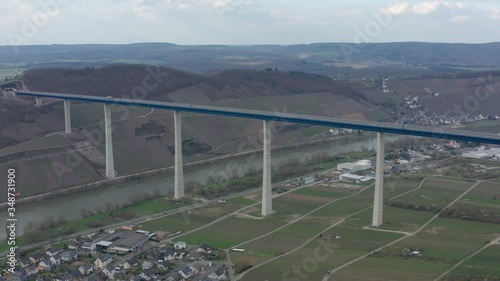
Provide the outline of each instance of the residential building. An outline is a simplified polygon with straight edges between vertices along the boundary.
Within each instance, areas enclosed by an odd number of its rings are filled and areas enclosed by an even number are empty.
[[[177,271],[183,278],[187,279],[193,276],[198,273],[198,271],[190,267],[183,267]]]
[[[187,243],[182,241],[179,241],[174,244],[174,249],[181,250],[183,250],[187,248]]]
[[[80,266],[79,269],[78,269],[81,274],[81,275],[86,276],[90,274],[93,270],[93,268],[91,264],[86,263],[86,264]]]
[[[107,254],[102,254],[99,258],[94,261],[94,264],[97,268],[102,269],[106,266],[109,265],[112,261],[113,260],[111,255],[106,253]]]
[[[218,280],[225,280],[227,279],[226,274],[226,270],[225,268],[221,266],[222,267],[217,268],[214,273],[213,273],[207,276],[209,277]]]
[[[105,267],[102,270],[102,271],[108,278],[113,279],[114,279],[115,273],[115,268],[109,265]]]
[[[46,253],[47,256],[51,257],[63,251],[60,249],[52,248],[48,248],[45,253]]]

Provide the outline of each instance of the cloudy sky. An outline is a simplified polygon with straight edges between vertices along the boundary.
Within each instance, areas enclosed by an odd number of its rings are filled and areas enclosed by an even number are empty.
[[[500,6],[498,0],[303,0],[0,0],[0,45],[109,43],[160,42],[197,45],[202,44],[295,44],[319,42],[380,42],[403,41],[451,42],[477,43],[500,41]]]

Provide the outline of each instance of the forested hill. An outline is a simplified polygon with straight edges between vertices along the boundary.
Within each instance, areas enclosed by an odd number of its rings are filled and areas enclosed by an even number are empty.
[[[0,65],[28,68],[41,67],[72,67],[77,68],[106,65],[113,63],[140,63],[164,65],[192,72],[204,73],[218,71],[231,68],[262,69],[266,67],[276,67],[286,70],[299,70],[320,73],[333,72],[336,68],[345,72],[349,65],[354,63],[375,66],[394,66],[413,67],[412,72],[419,72],[417,66],[429,68],[440,71],[456,68],[500,67],[500,43],[479,44],[409,43],[372,43],[368,44],[322,43],[303,45],[285,45],[227,46],[223,45],[185,46],[166,43],[143,43],[123,45],[57,45],[35,46],[0,46]]]

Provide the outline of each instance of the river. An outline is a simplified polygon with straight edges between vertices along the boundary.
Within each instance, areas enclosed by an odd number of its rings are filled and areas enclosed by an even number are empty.
[[[170,172],[113,185],[83,192],[57,197],[53,199],[22,205],[16,208],[17,226],[17,234],[21,235],[28,222],[37,223],[51,216],[56,218],[62,215],[67,219],[76,219],[80,217],[82,208],[92,209],[104,206],[107,200],[119,204],[126,203],[131,196],[144,193],[152,193],[158,189],[162,195],[173,192],[174,174]],[[377,139],[373,138],[353,141],[346,139],[340,139],[332,143],[277,151],[272,153],[272,166],[278,166],[290,159],[304,160],[320,152],[329,155],[337,155],[357,151],[364,148],[375,149]],[[257,169],[262,169],[262,157],[261,152],[233,160],[220,161],[210,164],[185,169],[185,182],[194,181],[204,184],[210,175],[215,175],[226,177],[232,174],[234,170],[240,175],[252,168]],[[0,221],[7,221],[7,210],[0,212]],[[393,135],[386,137],[386,142],[399,138]],[[0,240],[6,239],[6,232],[0,232]]]

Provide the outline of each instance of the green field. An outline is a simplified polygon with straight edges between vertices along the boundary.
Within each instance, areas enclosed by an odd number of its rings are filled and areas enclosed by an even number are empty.
[[[316,259],[313,271],[303,272],[308,275],[306,280],[320,280],[324,273],[336,266],[344,263],[352,259],[360,256],[402,236],[397,234],[358,229],[354,226],[359,223],[360,218],[354,218],[323,233],[323,237],[315,239],[304,247],[297,251],[283,256],[255,270],[244,276],[243,280],[259,280],[264,276],[270,280],[282,280],[283,277],[289,278],[293,277],[292,266],[297,265],[307,265],[309,260],[318,255],[314,253],[321,253],[321,259]],[[338,239],[335,238],[337,234],[341,237]]]
[[[486,224],[475,222],[468,222],[451,219],[437,219],[422,231],[416,235],[385,249],[381,252],[338,272],[339,278],[332,280],[365,280],[369,278],[381,278],[385,280],[401,280],[402,276],[408,276],[403,280],[433,280],[457,263],[479,249],[484,245],[484,239],[491,239],[500,233],[500,225]],[[421,257],[404,257],[401,253],[404,248],[411,248],[418,249],[421,253]],[[467,271],[464,267],[464,272],[473,273],[473,271]],[[490,272],[498,272],[498,269],[494,269]]]
[[[407,232],[411,232],[416,230],[435,215],[434,213],[425,211],[419,211],[404,209],[388,206],[384,206],[384,224],[380,227],[381,229],[399,231]],[[371,216],[371,210],[366,212]]]
[[[492,205],[496,205],[500,207],[500,185],[496,183],[488,182],[483,182],[475,188],[470,192],[463,198],[475,203]]]
[[[177,238],[174,241],[183,241],[194,245],[202,243],[206,243],[216,248],[228,248],[253,238],[271,231],[277,227],[286,223],[279,217],[270,216],[272,217],[261,219],[241,218],[231,217],[208,227],[204,229],[188,235]]]
[[[333,198],[341,198],[352,194],[353,192],[349,190],[343,189],[337,189],[325,187],[308,187],[292,192],[295,194],[299,194],[303,195],[320,197]]]
[[[190,211],[183,212],[153,220],[142,223],[141,228],[150,231],[160,230],[169,233],[180,231],[185,232],[200,227],[213,221],[218,218],[223,216],[233,211],[242,207],[242,205],[234,204],[228,203],[230,204],[218,205],[211,205],[203,207]]]
[[[238,197],[228,200],[231,202],[238,204],[248,206],[257,203],[258,201],[242,196],[243,197]]]
[[[319,201],[301,201],[300,198],[291,198],[284,196],[285,197],[280,197],[273,200],[273,209],[277,215],[283,216],[292,215],[302,215],[307,213],[317,208],[322,205],[328,203],[324,201],[323,202]]]
[[[498,278],[500,275],[500,267],[498,263],[500,260],[500,245],[495,245],[487,248],[475,256],[466,261],[457,268],[451,272],[450,276],[464,277],[469,276],[480,279],[487,280],[494,277]]]
[[[309,239],[317,236],[330,226],[338,222],[347,215],[367,208],[373,202],[366,197],[371,196],[372,192],[370,188],[349,198],[334,202],[304,218],[270,235],[244,245],[242,247],[247,248],[249,260],[266,260],[298,247]],[[350,228],[334,228],[349,232],[354,224],[361,228],[370,224],[371,214],[371,209],[363,212],[350,219],[348,223],[342,223]],[[325,198],[330,198],[339,191],[327,190],[323,187],[314,187],[301,189],[293,193],[314,196],[324,195]],[[398,194],[418,186],[418,181],[407,181],[406,184],[389,191],[389,193]],[[395,209],[394,212],[390,211],[388,216],[389,220],[393,220],[399,213]],[[372,234],[373,236],[382,235],[387,235],[388,233],[377,232]],[[353,193],[347,191],[340,194],[346,196]],[[370,234],[370,231],[361,230],[362,233]],[[280,243],[275,243],[275,241],[280,241]]]
[[[396,199],[394,201],[402,202],[415,205],[422,209],[440,209],[446,206],[454,200],[459,195],[473,185],[474,183],[463,180],[452,178],[438,177],[436,178],[432,178],[426,181],[421,188]]]
[[[364,229],[371,224],[372,209],[368,209],[372,203],[373,189],[369,188],[352,197],[335,202],[288,226],[274,233],[240,246],[247,252],[237,254],[236,263],[249,264],[253,266],[241,280],[260,280],[264,277],[269,280],[320,280],[326,272],[355,258],[362,256],[403,236],[399,233]],[[437,218],[414,236],[405,239],[334,273],[330,280],[433,280],[462,260],[482,247],[485,241],[491,241],[500,235],[500,225],[494,224],[445,218]],[[444,177],[430,178],[417,190],[412,190],[419,186],[425,176],[415,177],[390,177],[386,181],[392,187],[385,192],[386,198],[409,192],[396,200],[420,200],[419,205],[427,200],[443,208],[475,183],[469,181]],[[435,216],[434,212],[385,206],[383,230],[410,232],[415,231]],[[497,254],[491,250],[468,261],[477,266],[470,271],[461,266],[452,274],[487,276],[499,276],[493,262],[483,264],[486,270],[482,275],[477,273],[481,260],[489,258],[498,260]],[[481,202],[485,200],[489,203],[498,191],[498,184],[483,183],[464,197],[470,198]],[[328,239],[339,235],[339,239],[332,240],[333,252],[325,261],[316,260],[311,261],[320,239]],[[335,198],[323,188],[307,188],[293,193],[302,195]],[[404,248],[417,249],[422,253],[420,257],[401,256]],[[291,266],[309,266],[315,270],[303,271],[304,276],[298,276]],[[337,226],[325,231],[327,227],[356,212],[358,213]],[[301,248],[308,239],[314,240]],[[265,264],[259,267],[260,262]],[[289,251],[293,253],[282,254]]]

